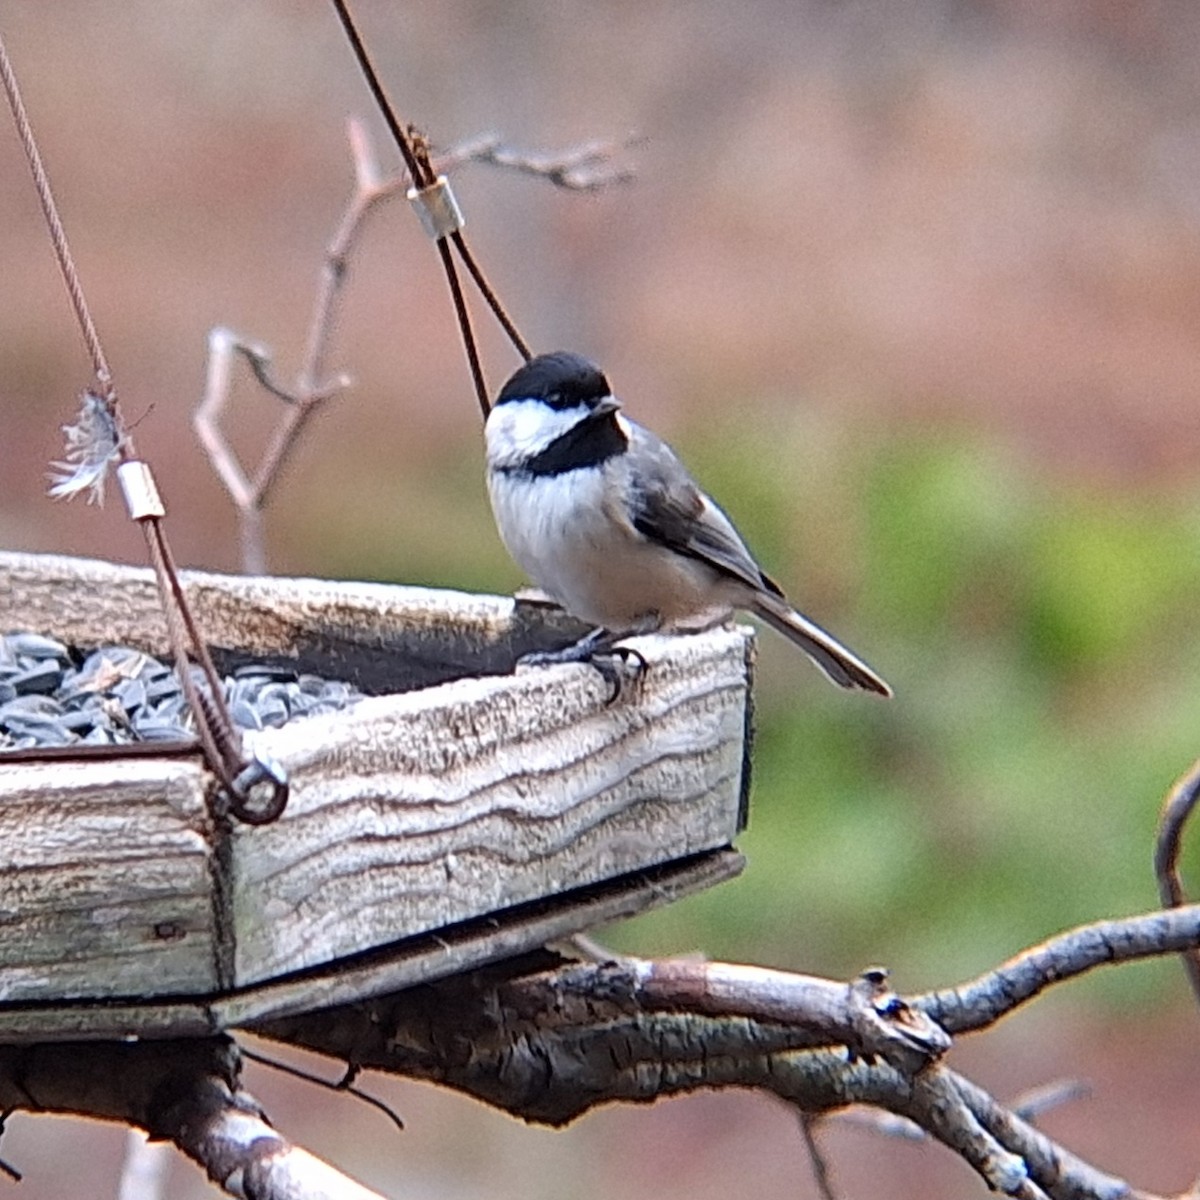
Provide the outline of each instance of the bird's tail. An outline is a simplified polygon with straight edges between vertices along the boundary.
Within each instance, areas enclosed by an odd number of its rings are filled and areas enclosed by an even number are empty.
[[[785,600],[767,593],[757,593],[750,609],[770,626],[796,644],[825,674],[832,682],[846,689],[867,691],[886,697],[892,696],[892,688],[860,659],[823,629],[789,606]]]

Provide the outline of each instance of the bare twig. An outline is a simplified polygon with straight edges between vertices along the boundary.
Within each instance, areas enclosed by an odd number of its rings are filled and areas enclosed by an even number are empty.
[[[1026,1200],[1114,1200],[1134,1194],[1127,1183],[1096,1170],[1033,1128],[1025,1118],[1078,1092],[1064,1087],[1005,1106],[940,1063],[948,1042],[938,1026],[960,1033],[982,1029],[1051,986],[1100,965],[1174,953],[1200,943],[1200,905],[1084,926],[1036,946],[974,982],[905,1002],[888,990],[881,972],[873,970],[849,984],[738,965],[697,961],[571,963],[549,970],[509,963],[405,993],[256,1026],[258,1033],[355,1063],[453,1087],[529,1120],[558,1126],[607,1101],[645,1102],[697,1088],[756,1087],[772,1091],[811,1117],[862,1104],[883,1114],[874,1124],[933,1137],[961,1155],[994,1190]]]
[[[594,141],[560,151],[539,152],[525,151],[506,146],[497,135],[481,135],[450,148],[436,158],[437,167],[444,172],[468,163],[481,163],[546,180],[563,189],[577,191],[598,191],[611,186],[630,182],[637,176],[632,168],[615,165],[621,153],[646,143],[643,137],[632,135],[620,142]]]
[[[197,435],[237,509],[241,523],[243,571],[257,575],[267,571],[262,512],[271,491],[304,430],[321,405],[351,383],[345,374],[324,379],[325,365],[351,249],[366,217],[376,206],[400,192],[401,180],[383,181],[371,144],[359,123],[351,121],[348,133],[355,174],[355,190],[324,255],[304,350],[294,386],[280,385],[270,373],[271,356],[267,349],[220,327],[210,332],[208,369],[204,396],[192,419]],[[287,406],[251,479],[242,466],[218,423],[231,395],[232,369],[235,353],[247,358],[259,383],[272,394],[287,401]]]
[[[820,1119],[810,1114],[802,1112],[798,1114],[801,1133],[809,1159],[816,1187],[822,1200],[837,1200],[828,1164],[816,1138],[816,1127]]]
[[[1200,760],[1175,784],[1164,803],[1155,844],[1154,866],[1162,902],[1167,907],[1177,907],[1186,903],[1186,895],[1178,867],[1184,829],[1200,797]],[[1182,953],[1183,963],[1194,995],[1200,1002],[1200,952],[1194,948]]]
[[[210,332],[207,374],[203,397],[193,415],[193,424],[205,452],[239,513],[243,571],[259,575],[268,569],[262,513],[303,432],[322,405],[350,385],[349,375],[326,373],[330,344],[353,250],[368,216],[382,203],[405,192],[411,183],[408,173],[385,178],[364,127],[353,119],[347,126],[356,187],[324,253],[300,366],[293,383],[282,383],[272,371],[272,357],[268,348],[221,327]],[[594,190],[632,178],[632,171],[609,167],[626,144],[592,142],[557,153],[529,154],[503,147],[495,137],[472,139],[431,158],[431,171],[444,174],[474,161],[548,180],[554,185],[573,190]],[[288,405],[253,472],[243,467],[221,426],[233,389],[233,367],[238,355],[245,359],[262,388]],[[465,300],[460,291],[456,302],[465,311]]]
[[[0,1173],[5,1175],[14,1182],[20,1183],[23,1178],[22,1173],[5,1159],[0,1159]],[[12,1115],[13,1109],[9,1107],[0,1112],[0,1138],[4,1134],[8,1118]]]
[[[891,1112],[862,1107],[855,1107],[833,1115],[828,1119],[835,1120],[840,1124],[856,1127],[889,1138],[907,1141],[925,1141],[928,1136],[922,1128],[910,1119],[899,1116]]]
[[[241,1050],[242,1057],[279,1072],[328,1090],[342,1093],[353,1097],[380,1111],[400,1132],[405,1130],[404,1120],[385,1102],[353,1085],[360,1070],[355,1066],[348,1066],[341,1079],[332,1082],[324,1078],[271,1057],[250,1050],[243,1046]]]
[[[1002,965],[963,985],[912,998],[912,1004],[954,1035],[986,1028],[1047,988],[1104,965],[1183,952],[1200,945],[1200,904],[1081,926],[1022,952]]]
[[[939,1007],[962,1029],[978,1029],[1039,992],[1010,964],[971,984],[907,1003],[888,989],[883,972],[872,968],[850,984],[752,967],[698,961],[570,963],[548,968],[545,954],[507,962],[395,994],[255,1025],[255,1032],[360,1065],[450,1086],[530,1121],[561,1125],[608,1101],[648,1102],[701,1087],[757,1087],[772,1092],[812,1118],[853,1105],[866,1105],[911,1124],[959,1154],[994,1191],[1022,1200],[1129,1200],[1133,1189],[1076,1157],[942,1062],[949,1040],[918,1006]],[[265,1198],[312,1196],[327,1167],[290,1148],[266,1125],[254,1101],[239,1089],[237,1050],[224,1038],[185,1041],[0,1047],[0,1110],[71,1111],[123,1121],[172,1140],[221,1182],[253,1178]],[[1085,960],[1115,962],[1180,951],[1186,938],[1200,945],[1200,906],[1079,928],[1021,955],[1013,963],[1036,962],[1044,985],[1079,973]],[[992,992],[1005,984],[1017,988],[1008,1006],[993,1003]],[[342,1181],[332,1195],[368,1196]]]
[[[970,1081],[941,1067],[946,1076],[952,1077],[953,1085],[963,1103],[980,1123],[1008,1152],[1020,1158],[1030,1179],[1055,1197],[1097,1197],[1101,1200],[1128,1200],[1133,1191],[1126,1182],[1098,1170],[1063,1148],[1028,1123],[1009,1111],[986,1092]]]
[[[1039,1115],[1062,1105],[1089,1095],[1091,1090],[1086,1085],[1076,1081],[1058,1081],[1032,1088],[1010,1101],[1008,1106],[1015,1115],[1026,1121],[1032,1122]],[[886,1137],[914,1141],[925,1140],[928,1136],[922,1128],[909,1119],[890,1112],[864,1108],[854,1108],[835,1115],[835,1119],[840,1123],[859,1127]]]
[[[323,1162],[290,1144],[269,1125],[257,1103],[239,1087],[240,1062],[236,1046],[226,1037],[171,1041],[62,1043],[0,1047],[0,1107],[38,1112],[76,1112],[145,1129],[152,1138],[169,1140],[206,1170],[208,1177],[233,1196],[273,1200],[384,1200]]]
[[[1009,1106],[1014,1113],[1024,1120],[1032,1122],[1039,1116],[1074,1101],[1088,1098],[1092,1091],[1085,1082],[1074,1080],[1061,1080],[1050,1082],[1028,1090],[1013,1098]]]
[[[294,1146],[274,1130],[258,1112],[247,1112],[236,1096],[221,1097],[196,1096],[193,1110],[183,1110],[175,1141],[182,1150],[204,1167],[211,1179],[234,1197],[251,1197],[261,1200],[386,1200],[381,1195],[362,1186],[309,1152]]]
[[[1052,1197],[1056,1200],[1130,1200],[1135,1193],[1126,1182],[1095,1169],[1008,1112],[984,1091],[938,1062],[912,1076],[886,1063],[847,1062],[842,1051],[816,1050],[774,1056],[761,1085],[785,1099],[809,1109],[833,1109],[850,1104],[868,1105],[903,1118],[959,1155],[996,1191],[1014,1197]],[[1150,1200],[1148,1193],[1137,1192],[1139,1200]],[[878,1123],[894,1133],[888,1121]]]

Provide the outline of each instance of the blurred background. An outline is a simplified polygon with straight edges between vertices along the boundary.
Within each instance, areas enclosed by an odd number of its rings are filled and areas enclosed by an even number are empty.
[[[1200,10],[1193,0],[695,0],[691,3],[357,2],[354,10],[399,111],[443,145],[487,131],[537,150],[639,134],[636,183],[588,196],[476,166],[458,178],[473,248],[535,348],[573,347],[601,361],[630,411],[672,440],[798,602],[877,666],[899,693],[887,706],[836,692],[770,632],[762,636],[755,788],[741,880],[603,935],[620,948],[655,954],[690,951],[844,977],[882,961],[902,991],[953,983],[1070,924],[1154,907],[1151,842],[1162,795],[1200,750],[1200,645],[1194,617],[1200,582]],[[330,9],[316,0],[141,0],[117,6],[62,1],[0,7],[5,32],[139,447],[164,483],[176,555],[194,567],[238,569],[236,515],[191,434],[209,327],[221,323],[274,347],[281,372],[296,368],[321,258],[352,187],[344,121],[361,115],[394,162]],[[377,212],[355,253],[332,363],[356,382],[312,427],[266,518],[275,572],[508,591],[522,582],[495,537],[483,492],[478,415],[435,256],[403,203]],[[286,1132],[382,1191],[416,1198],[629,1198],[815,1196],[793,1113],[759,1095],[715,1094],[594,1114],[563,1133],[534,1130],[450,1094],[385,1080],[369,1081],[408,1121],[400,1136],[369,1109],[252,1068],[251,1085]],[[1177,963],[1101,972],[956,1048],[952,1061],[1004,1099],[1056,1077],[1089,1080],[1093,1093],[1043,1120],[1072,1149],[1154,1191],[1182,1190],[1197,1172],[1199,1026]],[[89,375],[12,129],[0,122],[0,546],[142,562],[141,540],[119,509],[50,502],[44,476]],[[24,1200],[114,1195],[124,1134],[98,1125],[18,1116],[9,1121],[2,1154],[25,1171]],[[947,1152],[831,1125],[824,1139],[843,1196],[950,1197],[981,1188]],[[251,462],[279,413],[244,379],[228,423]],[[493,390],[516,362],[481,318]],[[171,1200],[216,1194],[182,1161],[172,1170]]]

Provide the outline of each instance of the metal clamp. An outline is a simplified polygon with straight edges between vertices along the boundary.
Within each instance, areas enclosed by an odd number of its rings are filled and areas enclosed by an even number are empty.
[[[164,517],[166,511],[157,488],[153,474],[148,463],[138,460],[128,460],[119,465],[116,472],[131,519],[137,521]]]
[[[434,183],[423,188],[410,188],[405,195],[416,211],[427,234],[435,241],[440,241],[463,228],[465,219],[446,176],[440,175]]]

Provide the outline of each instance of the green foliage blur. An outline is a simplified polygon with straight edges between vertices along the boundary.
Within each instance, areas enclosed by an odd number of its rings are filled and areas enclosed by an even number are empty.
[[[1157,906],[1150,854],[1163,794],[1200,752],[1200,647],[1192,617],[1200,586],[1200,511],[1196,499],[1056,482],[965,436],[929,431],[886,442],[783,415],[784,435],[734,421],[678,442],[684,459],[725,506],[763,562],[799,604],[875,665],[897,690],[891,703],[839,692],[769,630],[760,634],[751,825],[739,843],[749,862],[738,881],[603,932],[618,949],[655,955],[690,951],[847,977],[873,962],[891,966],[898,987],[909,990],[955,983],[1072,924],[1145,911]],[[458,454],[399,484],[421,517],[389,540],[398,558],[382,572],[409,581],[503,591],[521,581],[494,538],[475,456]],[[1101,972],[1071,994],[1073,1003],[1187,1002],[1178,963]],[[348,559],[334,568],[347,578],[382,565],[358,561],[352,542],[337,537]],[[379,499],[382,512],[406,512],[395,496]]]

